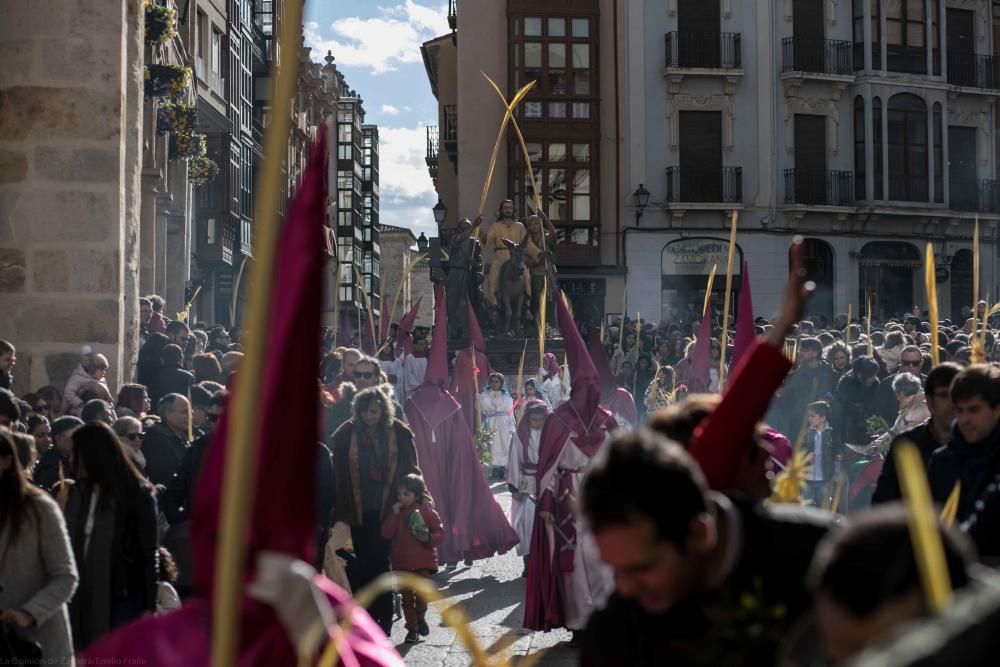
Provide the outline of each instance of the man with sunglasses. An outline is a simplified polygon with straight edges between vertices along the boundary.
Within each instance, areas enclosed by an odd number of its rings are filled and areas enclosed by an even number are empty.
[[[881,417],[890,425],[894,423],[899,413],[899,403],[893,388],[893,383],[900,373],[909,373],[920,377],[922,382],[926,382],[927,377],[921,373],[924,362],[923,354],[919,347],[911,344],[902,349],[896,372],[881,380],[874,397],[873,407],[875,414]]]

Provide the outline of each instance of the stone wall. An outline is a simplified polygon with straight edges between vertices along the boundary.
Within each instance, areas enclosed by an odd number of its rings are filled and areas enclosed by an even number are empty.
[[[51,382],[60,387],[76,362],[83,344],[107,355],[111,366],[107,377],[114,390],[130,375],[135,361],[135,330],[137,249],[142,88],[141,49],[143,17],[142,0],[0,0],[0,180],[0,337],[10,340],[19,350],[14,389],[20,394]]]

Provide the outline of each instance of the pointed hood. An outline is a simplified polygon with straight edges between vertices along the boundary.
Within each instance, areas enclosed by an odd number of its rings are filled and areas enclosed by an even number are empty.
[[[590,332],[590,338],[588,344],[588,349],[593,362],[597,369],[600,376],[601,395],[603,403],[607,403],[617,386],[616,382],[609,358],[600,337],[600,330],[596,327],[591,327]]]
[[[466,299],[466,304],[468,316],[468,325],[470,334],[469,339],[470,345],[475,347],[476,351],[485,351],[486,347],[485,340],[472,305],[467,296]]]
[[[600,376],[576,325],[566,305],[564,296],[561,291],[555,299],[557,322],[564,341],[567,363],[571,380],[571,392],[570,401],[575,409],[582,415],[593,414],[600,402]]]
[[[739,297],[737,319],[735,329],[735,335],[731,363],[731,367],[734,371],[742,355],[752,345],[756,338],[752,298],[748,268],[748,264],[745,259],[742,266],[741,283],[741,288]]]
[[[398,340],[405,354],[412,354],[412,340],[411,335],[422,301],[420,296],[407,313],[405,313],[399,324],[397,335]]]
[[[428,357],[428,364],[423,384],[432,384],[447,388],[448,382],[447,343],[447,311],[445,298],[444,285],[438,287],[435,295],[436,303],[435,319],[431,347]]]

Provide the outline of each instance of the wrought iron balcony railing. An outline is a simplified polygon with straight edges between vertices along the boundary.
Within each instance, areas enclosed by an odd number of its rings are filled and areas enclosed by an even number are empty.
[[[960,211],[986,213],[1000,213],[1000,180],[959,180],[951,179],[949,185],[950,209]]]
[[[806,72],[839,75],[853,75],[853,44],[849,41],[792,36],[782,40],[782,72]]]
[[[665,34],[666,60],[666,68],[738,69],[742,67],[741,52],[741,33],[692,33],[675,31]]]
[[[955,53],[949,52],[947,56],[947,75],[948,83],[955,85],[985,89],[1000,89],[1000,60],[997,56],[987,55]]]
[[[841,171],[793,168],[784,170],[785,192],[785,203],[839,206],[851,205],[853,201],[853,171]]]
[[[667,203],[742,203],[742,167],[724,167],[719,170],[687,169],[683,170],[679,167],[667,167]]]

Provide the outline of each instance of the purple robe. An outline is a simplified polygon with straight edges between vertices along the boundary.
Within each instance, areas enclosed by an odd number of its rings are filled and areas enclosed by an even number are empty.
[[[406,404],[405,409],[410,427],[413,431],[419,464],[445,528],[445,541],[438,547],[439,561],[443,563],[455,562],[468,558],[475,560],[487,558],[497,553],[504,553],[519,544],[519,539],[492,493],[477,454],[471,430],[457,401],[446,391],[437,385],[425,383]]]

